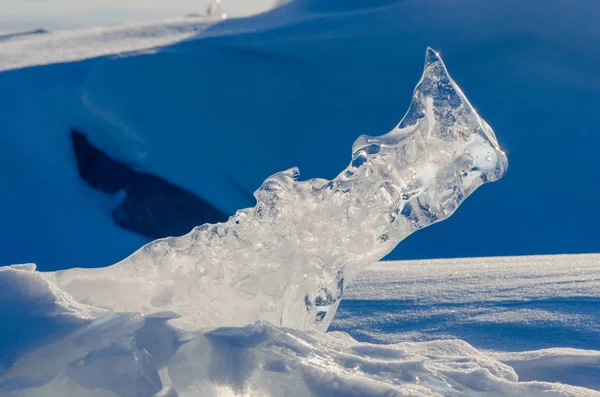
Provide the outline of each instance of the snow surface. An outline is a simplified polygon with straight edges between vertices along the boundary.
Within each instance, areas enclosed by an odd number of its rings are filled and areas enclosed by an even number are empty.
[[[0,370],[0,394],[10,396],[255,396],[600,396],[599,370],[600,354],[597,326],[600,255],[485,258],[399,262],[381,262],[362,274],[347,290],[349,298],[343,302],[334,332],[322,333],[284,329],[261,323],[248,327],[186,332],[174,328],[167,322],[174,315],[162,314],[143,316],[133,313],[108,313],[76,303],[33,270],[33,264],[0,269],[0,315],[6,323],[18,325],[14,332],[3,332],[0,360],[7,370]],[[394,343],[361,342],[370,328],[376,330],[370,337]],[[521,314],[524,307],[544,314],[535,320]],[[552,340],[563,348],[541,348],[537,341]],[[410,329],[418,313],[421,322],[420,333]],[[587,322],[573,321],[574,314],[593,316]],[[551,309],[535,307],[539,301],[554,305]],[[412,302],[412,308],[396,306],[396,302]],[[473,311],[488,312],[487,320]],[[439,311],[453,301],[446,313]],[[361,311],[349,310],[360,303]],[[487,342],[494,339],[493,350]],[[484,290],[489,299],[480,297]],[[535,333],[539,338],[527,338]]]
[[[39,30],[10,33],[0,36],[0,71],[25,67],[81,60],[105,55],[145,50],[183,40],[192,37],[213,24],[221,20],[220,18],[190,17],[125,25],[86,28],[73,31],[51,31]]]
[[[42,27],[49,30],[82,28],[92,26],[104,26],[178,17],[192,13],[202,13],[213,0],[171,0],[167,2],[163,0],[87,0],[83,2],[76,0],[55,0],[32,3],[26,0],[9,0],[2,3],[2,12],[0,16],[0,30],[20,31]],[[224,0],[225,11],[232,16],[243,16],[263,12],[273,7],[276,0]]]
[[[397,262],[380,262],[365,270],[349,287],[331,329],[347,330],[359,340],[383,343],[390,343],[405,340],[428,340],[440,338],[460,338],[480,348],[491,350],[516,351],[563,347],[600,350],[600,314],[598,310],[600,285],[600,255],[579,255],[534,256],[517,259],[510,257],[436,260]]]

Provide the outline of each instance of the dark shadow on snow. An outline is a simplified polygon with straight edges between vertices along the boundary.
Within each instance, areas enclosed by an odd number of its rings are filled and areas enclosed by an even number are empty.
[[[130,165],[113,159],[91,144],[84,134],[72,128],[71,137],[79,175],[88,185],[101,192],[108,194],[123,194],[123,198],[112,211],[112,219],[122,227],[153,239],[169,236],[178,236],[189,232],[193,227],[207,223],[225,222],[229,217],[207,201],[155,175],[134,170]]]

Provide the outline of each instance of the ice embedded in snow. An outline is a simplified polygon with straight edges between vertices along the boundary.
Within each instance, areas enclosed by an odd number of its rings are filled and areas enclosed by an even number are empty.
[[[308,328],[325,328],[340,300],[323,289],[312,299],[313,288],[326,288],[316,281],[327,275],[341,294],[345,282],[409,233],[451,215],[458,205],[480,184],[500,178],[506,169],[506,160],[498,147],[492,132],[471,108],[435,53],[429,51],[425,71],[408,114],[395,130],[379,138],[359,138],[351,165],[333,181],[315,180],[298,183],[291,172],[274,175],[257,191],[258,207],[242,211],[225,224],[207,226],[179,239],[167,239],[146,247],[124,262],[106,270],[74,270],[50,274],[36,273],[34,264],[0,268],[0,316],[7,331],[0,340],[0,395],[12,397],[46,396],[74,397],[157,396],[161,397],[298,396],[596,396],[595,391],[566,385],[537,382],[517,382],[516,370],[458,340],[386,345],[359,343],[343,332],[326,333],[280,328],[262,321],[242,328],[197,329],[217,323],[251,322],[251,316],[235,318],[208,312],[235,307],[262,310],[261,303],[269,297],[264,280],[280,282],[274,275],[289,275],[288,286],[302,270],[305,284],[292,287],[308,291],[298,313],[293,299],[277,310],[280,317],[268,317],[269,312],[255,312],[255,318],[269,321],[280,319]],[[247,280],[257,282],[255,294],[247,285],[232,283],[243,264],[272,265],[252,268]],[[173,321],[177,316],[194,331],[175,328]],[[214,323],[189,313],[216,315]],[[521,358],[523,372],[532,365]],[[202,262],[213,266],[201,274]],[[277,304],[278,296],[269,296]]]
[[[423,75],[415,90],[410,108],[398,126],[388,133],[379,137],[362,136],[354,143],[352,160],[349,166],[333,180],[317,179],[297,181],[298,169],[291,169],[268,178],[256,192],[257,206],[240,210],[225,223],[197,227],[185,236],[158,240],[145,246],[125,260],[110,267],[101,269],[75,269],[46,274],[46,278],[81,302],[109,310],[148,313],[166,311],[178,313],[178,326],[193,329],[221,326],[243,326],[262,321],[290,328],[326,330],[334,315],[343,293],[344,285],[362,269],[384,257],[402,240],[415,231],[447,218],[481,184],[499,179],[506,172],[507,160],[499,147],[492,129],[481,119],[448,73],[442,60],[435,51],[428,49]],[[323,150],[315,141],[314,150]]]

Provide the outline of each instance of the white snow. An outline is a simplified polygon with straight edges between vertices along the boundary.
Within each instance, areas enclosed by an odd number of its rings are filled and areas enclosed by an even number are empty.
[[[554,256],[534,256],[516,260],[510,257],[461,259],[397,262],[380,262],[359,275],[349,288],[332,329],[355,330],[352,334],[362,340],[387,343],[405,340],[430,340],[442,337],[460,338],[486,350],[535,350],[553,347],[571,347],[600,350],[600,319],[598,310],[600,283],[600,255],[558,255]]]
[[[356,339],[378,343],[397,343],[403,341],[423,341],[460,338],[483,350],[492,357],[513,367],[521,380],[557,381],[600,390],[598,355],[600,351],[600,296],[600,255],[567,255],[454,259],[396,262],[380,262],[367,269],[350,285],[331,329],[349,331]]]
[[[36,324],[29,331],[5,335],[0,350],[8,370],[0,371],[0,394],[8,396],[152,396],[269,396],[526,396],[600,396],[598,339],[587,341],[587,349],[560,348],[510,352],[529,329],[537,330],[536,324],[519,316],[517,302],[526,303],[543,297],[535,292],[546,288],[548,300],[557,302],[556,314],[577,308],[575,301],[568,301],[568,297],[596,296],[599,287],[600,255],[564,255],[566,256],[486,258],[378,263],[348,287],[348,299],[341,308],[362,302],[363,311],[336,321],[336,330],[346,321],[345,330],[360,339],[363,331],[387,325],[397,342],[390,344],[358,342],[344,332],[319,333],[279,328],[262,323],[242,328],[222,328],[197,332],[179,331],[167,323],[173,315],[161,314],[142,316],[133,313],[109,314],[78,304],[41,278],[31,265],[0,269],[0,316],[10,324]],[[474,304],[503,304],[500,311],[517,314],[509,317],[525,331],[503,338],[502,317],[491,316],[475,338],[457,328],[436,341],[425,341],[429,330],[424,326],[421,333],[402,333],[402,323],[392,323],[402,311],[390,303],[422,296],[408,314],[419,312],[423,322],[438,315],[439,303],[457,302],[452,309],[469,323]],[[561,336],[575,326],[559,319],[542,331],[548,335]],[[500,338],[505,344],[493,350],[472,347],[487,338]],[[597,317],[596,302],[589,302],[586,310]],[[578,342],[576,337],[562,340],[563,347]],[[442,324],[441,328],[452,330],[452,324]],[[472,339],[471,345],[458,338]],[[485,291],[490,301],[480,295]]]
[[[565,348],[553,348],[527,352],[499,352],[491,353],[490,356],[508,365],[514,369],[521,381],[546,381],[572,384],[600,391],[600,351]]]
[[[363,299],[374,300],[401,299],[422,302],[426,304],[452,303],[463,304],[487,301],[495,302],[514,301],[530,301],[538,299],[583,298],[597,296],[600,283],[600,254],[582,254],[580,255],[545,255],[524,257],[520,260],[516,260],[512,257],[472,258],[407,261],[386,261],[375,264],[361,273],[353,283],[346,298],[351,299],[359,296]],[[462,285],[461,290],[454,287],[458,281]]]
[[[144,50],[177,42],[192,37],[216,22],[220,21],[219,17],[208,18],[204,17],[189,17],[125,25],[86,28],[73,31],[19,32],[0,38],[0,71],[56,63],[76,61],[85,59],[113,54]]]
[[[26,0],[8,0],[2,2],[2,12],[0,16],[0,30],[20,31],[42,27],[50,30],[63,29],[79,29],[91,26],[104,26],[178,17],[205,10],[212,0],[169,0],[168,2],[161,0],[87,0],[83,2],[76,0],[63,0],[41,1],[33,3]],[[265,11],[273,7],[276,0],[225,0],[222,5],[227,13],[237,17],[250,15]]]

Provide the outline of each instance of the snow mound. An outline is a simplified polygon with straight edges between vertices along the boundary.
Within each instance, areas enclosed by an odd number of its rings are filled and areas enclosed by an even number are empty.
[[[381,137],[362,136],[354,143],[352,160],[349,166],[333,180],[313,179],[302,182],[296,180],[298,172],[295,168],[268,178],[255,194],[257,205],[253,208],[240,210],[225,223],[197,227],[185,236],[158,240],[147,245],[125,260],[108,268],[60,271],[46,276],[79,301],[115,311],[138,311],[144,313],[171,311],[181,316],[179,323],[191,328],[223,326],[244,326],[260,320],[292,328],[326,330],[336,311],[346,283],[358,272],[391,252],[401,240],[416,231],[451,216],[461,203],[479,186],[502,177],[507,167],[506,156],[500,151],[493,131],[477,114],[455,82],[451,79],[441,58],[429,48],[423,75],[414,92],[412,103],[406,115],[396,128]]]
[[[572,384],[600,391],[600,351],[565,348],[553,348],[529,352],[493,353],[494,358],[514,368],[521,381],[546,381]]]
[[[55,338],[66,335],[76,328],[92,319],[95,313],[101,312],[76,302],[68,295],[46,280],[35,270],[36,266],[32,264],[27,264],[0,268],[0,317],[2,325],[0,333],[0,371],[11,364],[18,357],[29,350],[34,349]]]
[[[0,372],[0,395],[12,397],[46,396],[50,397],[181,396],[223,397],[232,396],[361,396],[594,396],[594,392],[582,388],[541,382],[519,383],[513,368],[493,359],[460,340],[380,345],[358,342],[343,332],[325,333],[280,328],[261,322],[242,328],[220,328],[208,331],[194,332],[178,330],[167,322],[176,316],[164,313],[145,316],[134,313],[106,313],[78,304],[34,271],[34,265],[6,267],[0,270],[0,308],[19,308],[2,317],[9,325],[22,318],[36,325],[27,329],[30,338],[14,335],[14,340],[21,339],[21,345],[7,344],[1,351],[21,358],[7,363],[12,365]]]

